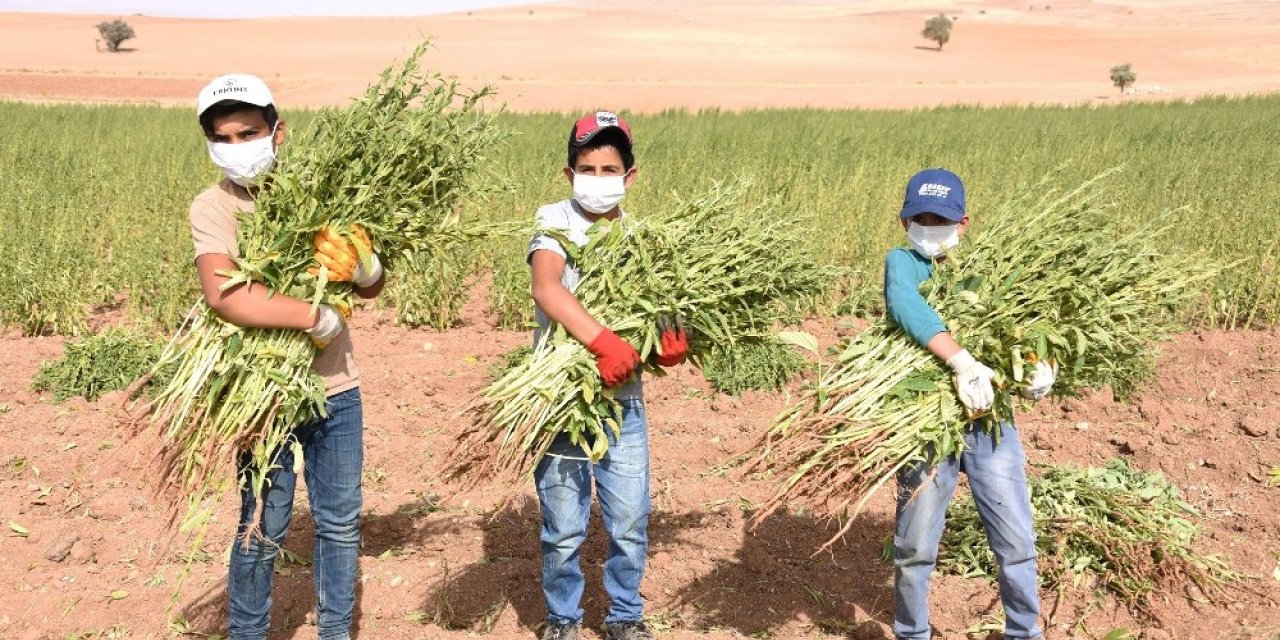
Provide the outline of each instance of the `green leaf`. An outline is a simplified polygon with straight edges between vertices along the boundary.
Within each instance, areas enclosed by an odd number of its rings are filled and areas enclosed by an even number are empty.
[[[608,449],[608,439],[604,433],[596,432],[589,456],[592,462],[597,462],[602,459]]]
[[[900,385],[909,390],[921,392],[932,392],[937,390],[938,386],[936,382],[923,376],[912,376],[903,380]]]
[[[783,342],[819,355],[819,344],[817,338],[809,333],[801,331],[782,331],[777,333],[778,339]]]
[[[12,532],[18,537],[28,537],[30,533],[28,529],[17,523],[13,521],[9,521],[9,526]]]

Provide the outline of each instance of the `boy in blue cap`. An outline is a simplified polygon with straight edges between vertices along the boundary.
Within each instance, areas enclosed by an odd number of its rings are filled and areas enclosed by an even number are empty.
[[[900,640],[922,640],[930,637],[927,594],[948,507],[962,470],[967,474],[975,502],[997,562],[999,594],[1006,614],[1005,638],[1041,638],[1042,632],[1038,625],[1039,607],[1035,541],[1024,454],[1014,424],[1007,422],[999,424],[1000,436],[996,438],[974,423],[965,434],[965,451],[932,465],[921,463],[904,468],[899,474],[893,557],[895,568],[895,609],[893,632]],[[963,183],[956,174],[941,168],[923,170],[909,180],[900,217],[911,247],[891,249],[885,260],[885,298],[888,315],[912,338],[953,369],[958,396],[972,416],[989,411],[994,400],[993,373],[954,340],[943,321],[919,293],[920,284],[931,276],[935,262],[945,260],[948,251],[956,246],[969,224]],[[1050,393],[1056,371],[1041,361],[1022,394],[1035,401]]]

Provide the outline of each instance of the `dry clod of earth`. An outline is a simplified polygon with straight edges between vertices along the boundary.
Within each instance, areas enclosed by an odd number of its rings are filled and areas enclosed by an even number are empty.
[[[1240,417],[1236,426],[1246,435],[1252,437],[1264,437],[1270,433],[1271,429],[1266,423],[1265,419],[1262,416],[1255,415]]]
[[[69,551],[70,560],[75,564],[88,564],[96,561],[95,553],[91,544],[86,540],[77,540],[71,547]]]
[[[79,535],[73,531],[67,531],[58,536],[46,550],[44,556],[49,560],[53,562],[62,562],[70,553],[74,545],[79,539]]]
[[[1123,455],[1131,455],[1135,453],[1135,449],[1128,439],[1112,437],[1108,440],[1111,444],[1115,445],[1117,452]]]
[[[887,637],[885,626],[874,621],[867,620],[858,624],[854,629],[853,635],[856,640],[882,640]]]

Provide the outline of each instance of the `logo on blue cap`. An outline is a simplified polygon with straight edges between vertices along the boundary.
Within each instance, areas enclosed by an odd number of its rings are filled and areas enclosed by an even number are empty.
[[[908,181],[900,217],[904,219],[913,217],[922,213],[933,213],[952,221],[959,222],[965,215],[965,190],[962,182],[957,175],[945,169],[937,168],[920,171]]]

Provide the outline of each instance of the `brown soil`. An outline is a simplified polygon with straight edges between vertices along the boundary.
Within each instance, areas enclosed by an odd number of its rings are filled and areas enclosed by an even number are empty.
[[[365,514],[358,612],[360,638],[463,638],[490,627],[494,640],[533,638],[544,612],[539,585],[538,517],[532,494],[498,509],[494,493],[450,486],[433,475],[459,427],[455,412],[484,384],[489,369],[503,352],[528,340],[527,334],[493,330],[482,309],[472,304],[463,327],[445,332],[400,329],[383,312],[365,311],[354,320],[366,414]],[[668,378],[647,383],[653,467],[652,547],[643,590],[649,612],[668,638],[743,638],[886,637],[892,606],[891,569],[877,558],[893,517],[887,496],[879,496],[831,553],[811,554],[836,529],[801,513],[779,513],[752,532],[744,524],[749,510],[770,495],[771,481],[714,470],[732,456],[748,449],[786,400],[784,394],[751,393],[737,399],[714,394],[695,370],[684,366]],[[169,603],[177,570],[176,549],[160,557],[166,539],[162,508],[141,476],[149,440],[131,438],[119,425],[115,398],[57,404],[26,389],[40,362],[61,354],[62,338],[0,338],[11,363],[0,372],[0,412],[6,428],[0,471],[0,517],[31,531],[28,537],[8,536],[0,546],[0,562],[9,567],[0,602],[0,638],[26,640],[117,628],[120,637],[167,637],[167,619],[180,613],[200,633],[224,633],[225,559],[235,513],[226,503],[176,605]],[[1280,464],[1280,333],[1268,332],[1188,332],[1165,345],[1158,378],[1130,404],[1117,403],[1108,393],[1041,405],[1019,421],[1030,462],[1096,464],[1123,454],[1143,468],[1163,470],[1204,514],[1204,550],[1229,555],[1234,569],[1257,577],[1231,608],[1205,608],[1175,597],[1156,605],[1162,622],[1146,631],[1150,638],[1275,638],[1280,632],[1273,577],[1280,537],[1274,506],[1280,488],[1267,486],[1265,467]],[[932,593],[934,623],[947,639],[990,620],[999,608],[995,587],[981,580],[940,577]],[[1045,594],[1050,637],[1100,637],[1113,628],[1143,626],[1110,603],[1092,607],[1085,593]],[[315,637],[309,567],[285,564],[277,573],[272,639]],[[604,542],[597,515],[584,555],[589,584],[584,603],[592,639],[608,604],[600,584]],[[286,549],[309,557],[312,527],[303,491]],[[807,324],[828,343],[857,326],[856,321]]]
[[[1272,2],[1144,1],[1034,3],[988,0],[938,5],[928,2],[631,2],[615,1],[524,7],[429,18],[210,21],[128,18],[140,34],[125,54],[99,53],[90,48],[96,16],[0,14],[0,99],[189,103],[208,77],[236,69],[266,76],[282,105],[340,104],[426,32],[439,37],[430,64],[471,84],[494,83],[516,109],[717,107],[808,106],[914,107],[940,104],[1118,101],[1104,74],[1113,63],[1132,62],[1150,98],[1280,90],[1275,35],[1280,16]],[[399,329],[381,312],[365,312],[354,321],[366,404],[366,501],[358,619],[362,638],[463,638],[490,627],[494,640],[533,638],[541,617],[536,504],[528,500],[497,509],[493,493],[447,485],[433,474],[459,426],[456,411],[484,384],[489,366],[528,335],[493,330],[480,309],[472,308],[464,327],[444,332]],[[225,604],[224,560],[235,512],[226,504],[176,604],[168,601],[179,565],[165,547],[164,513],[142,476],[148,445],[120,428],[114,398],[56,404],[26,390],[40,363],[61,354],[62,338],[0,338],[11,364],[0,370],[0,417],[6,436],[0,452],[0,517],[31,532],[2,539],[0,561],[9,567],[0,602],[0,639],[60,638],[96,629],[105,637],[167,637],[169,617],[183,615],[198,633],[221,633]],[[782,513],[748,532],[747,512],[771,493],[771,481],[712,470],[750,446],[787,399],[784,394],[715,395],[692,368],[647,384],[653,458],[653,541],[644,588],[649,610],[669,638],[885,637],[892,604],[890,568],[877,559],[893,515],[883,495],[830,553],[811,554],[836,529],[799,513]],[[1204,514],[1206,550],[1230,555],[1234,569],[1258,577],[1232,608],[1205,608],[1175,597],[1157,606],[1162,623],[1144,631],[1151,638],[1280,638],[1280,610],[1271,598],[1280,530],[1265,469],[1280,462],[1280,333],[1184,333],[1165,346],[1158,378],[1131,403],[1119,403],[1107,393],[1041,405],[1019,421],[1030,462],[1096,464],[1119,455],[1166,473]],[[934,621],[944,637],[959,637],[999,611],[994,587],[982,581],[941,577],[933,590]],[[1110,604],[1096,607],[1078,593],[1046,598],[1050,637],[1101,637],[1111,628],[1143,626]],[[307,566],[284,565],[278,574],[272,638],[312,638],[314,598]],[[584,555],[590,585],[584,602],[591,639],[607,605],[599,582],[604,546],[597,519]],[[918,34],[924,18],[942,9],[961,18],[944,52],[929,51]],[[287,548],[309,557],[311,530],[303,491]],[[810,323],[829,342],[849,328],[832,323]]]
[[[94,24],[111,16],[0,13],[0,98],[42,101],[119,101],[193,105],[196,90],[212,77],[232,71],[257,73],[267,79],[283,107],[340,104],[359,92],[393,59],[402,57],[427,33],[438,43],[427,64],[470,85],[492,84],[515,111],[613,108],[652,112],[674,107],[740,109],[766,107],[924,107],[942,104],[1107,103],[1135,99],[1182,99],[1207,94],[1262,93],[1280,91],[1280,48],[1274,37],[1280,22],[1274,3],[1203,0],[1026,1],[1018,0],[865,0],[855,3],[822,0],[574,1],[427,17],[208,20],[126,17],[138,34],[116,55],[96,50]],[[941,11],[957,18],[950,42],[940,52],[918,35],[926,18]],[[1130,61],[1139,76],[1133,96],[1123,96],[1109,84],[1108,69]]]

